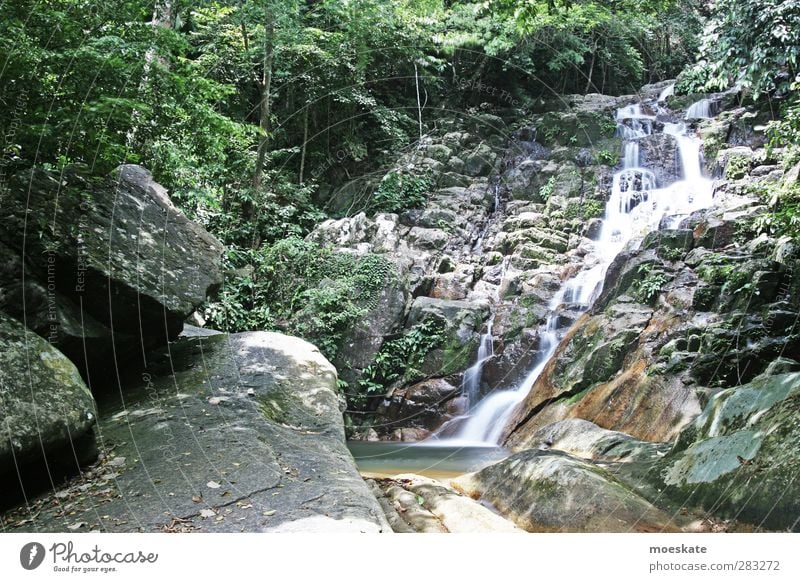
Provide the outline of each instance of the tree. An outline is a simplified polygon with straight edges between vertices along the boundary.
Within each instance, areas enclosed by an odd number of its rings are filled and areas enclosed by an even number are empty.
[[[704,32],[698,65],[685,75],[688,88],[721,88],[737,83],[751,90],[756,97],[765,92],[776,90],[784,93],[788,91],[792,82],[799,80],[800,68],[800,0],[718,0],[714,5],[712,15]]]

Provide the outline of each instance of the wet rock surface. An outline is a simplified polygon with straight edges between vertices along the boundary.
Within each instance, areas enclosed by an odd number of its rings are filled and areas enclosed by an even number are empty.
[[[744,244],[734,225],[757,217],[763,209],[748,196],[719,192],[715,207],[684,219],[677,229],[661,230],[646,238],[638,250],[620,254],[608,270],[603,291],[590,313],[577,322],[564,339],[508,430],[508,444],[521,448],[539,427],[566,418],[583,418],[609,429],[626,432],[642,440],[670,441],[698,415],[711,393],[750,381],[780,357],[798,361],[800,342],[796,323],[800,318],[800,305],[793,290],[799,286],[797,255],[786,252],[786,241],[763,236]]]
[[[700,507],[725,517],[734,517],[773,529],[800,530],[800,493],[796,479],[800,466],[796,453],[800,444],[800,428],[797,420],[800,415],[800,373],[761,376],[747,385],[726,389],[714,395],[700,416],[682,432],[671,451],[657,463],[658,470],[653,472],[666,494],[682,503]]]

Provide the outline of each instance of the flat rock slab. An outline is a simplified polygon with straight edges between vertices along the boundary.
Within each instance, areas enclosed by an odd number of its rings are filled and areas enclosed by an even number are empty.
[[[103,459],[83,476],[32,504],[30,510],[21,509],[2,515],[2,528],[8,531],[107,531],[111,532],[196,531],[212,532],[263,531],[327,531],[372,532],[391,531],[381,509],[360,476],[345,443],[335,369],[309,342],[275,333],[255,332],[243,334],[188,338],[170,346],[170,357],[164,357],[124,391],[124,401],[105,404],[97,432]]]

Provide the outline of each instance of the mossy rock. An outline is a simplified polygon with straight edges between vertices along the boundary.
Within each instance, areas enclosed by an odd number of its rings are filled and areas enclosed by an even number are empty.
[[[75,365],[60,352],[39,336],[25,329],[21,323],[0,313],[0,416],[0,475],[9,476],[25,465],[40,464],[64,463],[75,469],[75,456],[85,462],[94,450],[92,446],[85,450],[86,443],[93,444],[93,430],[96,420],[96,406],[92,395],[82,379]]]
[[[658,463],[658,470],[651,474],[658,476],[666,494],[677,501],[713,511],[717,515],[748,521],[770,528],[800,531],[800,484],[796,479],[800,466],[800,426],[796,420],[800,414],[800,373],[791,373],[772,376],[762,376],[743,386],[725,390],[714,395],[694,423],[682,431],[672,451]]]
[[[559,451],[528,450],[517,454],[475,473],[457,479],[453,485],[467,494],[490,503],[519,526],[530,532],[565,532],[670,531],[676,529],[669,517],[641,497],[628,486],[603,469],[589,462]]]
[[[547,146],[559,145],[564,146],[590,147],[597,143],[613,137],[616,131],[616,125],[611,116],[603,112],[585,111],[581,111],[573,113],[560,113],[554,112],[546,113],[542,118],[537,128],[537,139]]]

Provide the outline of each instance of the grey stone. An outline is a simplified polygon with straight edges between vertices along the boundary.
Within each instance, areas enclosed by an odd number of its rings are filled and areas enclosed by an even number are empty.
[[[145,349],[165,344],[181,332],[184,320],[222,283],[221,261],[222,247],[217,240],[175,208],[163,187],[154,182],[149,172],[140,166],[123,165],[105,180],[91,177],[80,167],[69,168],[57,177],[37,169],[12,177],[4,215],[0,220],[0,240],[17,253],[25,249],[26,267],[42,285],[47,287],[59,316],[55,318],[57,346],[81,368],[85,366],[83,336],[104,338],[94,344],[92,355],[102,362],[111,356],[111,331],[112,325],[117,358],[131,357]],[[89,321],[89,332],[84,334],[76,323]],[[29,316],[35,320],[51,315],[33,312]]]
[[[800,487],[796,478],[798,462],[797,453],[800,443],[800,428],[797,423],[800,388],[800,373],[764,375],[746,385],[724,390],[714,395],[699,417],[681,433],[673,449],[658,465],[659,469],[650,474],[661,478],[659,484],[671,498],[703,508],[713,508],[718,515],[732,516],[768,527],[797,531],[800,527],[797,517],[800,512]]]
[[[601,468],[565,453],[554,451],[527,450],[516,454],[479,472],[458,478],[453,482],[457,490],[490,503],[519,526],[529,532],[605,532],[672,531],[676,529],[668,515],[653,506],[629,487]]]
[[[75,468],[75,457],[82,463],[95,452],[93,446],[93,430],[97,414],[94,400],[74,364],[42,338],[24,328],[22,324],[0,312],[0,476],[16,481],[16,471],[28,465],[45,465],[45,457],[51,473],[58,473],[55,467],[60,464],[67,465],[62,469]]]
[[[113,532],[201,531],[208,532],[370,532],[391,531],[379,506],[362,479],[345,444],[341,402],[336,386],[336,371],[314,346],[300,339],[274,333],[254,332],[181,340],[170,348],[170,356],[153,364],[138,386],[126,392],[124,403],[112,404],[98,426],[104,447],[127,462],[104,479],[100,470],[63,490],[63,495],[69,495],[73,517],[66,520],[60,516],[60,504],[49,505],[17,531],[68,531],[71,522],[86,521],[86,529]],[[101,499],[103,511],[96,511]]]

